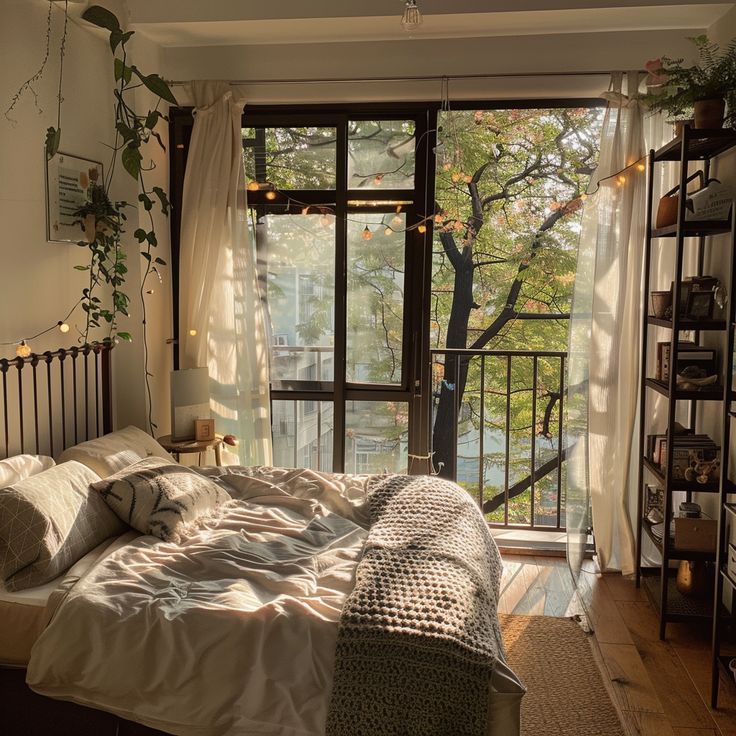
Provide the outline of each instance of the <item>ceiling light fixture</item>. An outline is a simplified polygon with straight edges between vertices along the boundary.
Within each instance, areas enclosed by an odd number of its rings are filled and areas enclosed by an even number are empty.
[[[423,20],[421,13],[417,5],[417,0],[406,0],[405,7],[401,21],[401,25],[404,30],[408,32],[416,30],[421,24]]]

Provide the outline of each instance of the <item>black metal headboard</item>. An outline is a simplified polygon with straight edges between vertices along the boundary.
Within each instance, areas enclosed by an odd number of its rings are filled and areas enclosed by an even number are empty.
[[[85,440],[95,438],[112,430],[111,357],[112,344],[102,343],[9,359],[0,359],[0,370],[2,397],[2,425],[0,429],[0,456],[6,457],[25,452],[55,456],[68,447]]]

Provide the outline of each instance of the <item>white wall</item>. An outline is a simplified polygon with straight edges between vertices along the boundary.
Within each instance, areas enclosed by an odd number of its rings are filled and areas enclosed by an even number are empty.
[[[54,5],[54,30],[48,67],[36,88],[42,113],[34,107],[32,94],[25,95],[12,113],[15,124],[0,116],[0,220],[3,224],[0,245],[0,342],[12,341],[36,333],[63,318],[79,296],[87,278],[72,267],[85,262],[86,251],[73,244],[47,242],[45,218],[44,140],[46,128],[56,124],[56,98],[59,66],[58,49],[63,12]],[[103,162],[107,170],[113,136],[112,60],[106,34],[91,29],[85,24],[70,21],[64,66],[64,95],[61,151]],[[21,84],[37,70],[45,52],[47,0],[3,0],[0,34],[0,101],[3,111]],[[132,316],[120,325],[134,336],[134,344],[120,344],[114,351],[115,420],[118,427],[130,423],[145,427],[141,328],[138,292],[140,268],[136,245],[128,235],[124,242],[129,255],[126,291],[132,299]],[[155,413],[164,432],[168,427],[168,350],[163,344],[163,335],[170,335],[170,290],[165,287],[152,296],[149,312]],[[73,331],[65,336],[55,330],[31,343],[35,352],[71,346],[84,322],[81,308],[69,319]],[[115,198],[136,202],[136,183],[118,166],[112,193]],[[147,40],[139,44],[143,71],[153,71],[157,50]],[[167,156],[157,154],[156,183],[168,188]],[[125,22],[124,0],[111,0],[105,3]],[[168,233],[159,225],[162,257],[168,261]],[[136,210],[130,210],[129,232],[138,227]],[[1,357],[14,357],[13,345],[0,347]]]
[[[167,78],[175,80],[204,79],[250,80],[397,77],[555,72],[579,72],[638,69],[649,59],[656,55],[689,56],[693,47],[685,38],[703,29],[690,31],[616,32],[452,39],[403,39],[399,41],[287,45],[216,46],[166,48],[163,52],[164,68]],[[242,88],[250,103],[265,103],[439,99],[440,81],[429,82],[338,84],[245,84]],[[451,99],[482,99],[537,98],[561,96],[596,96],[607,86],[607,76],[557,77],[532,77],[524,79],[497,80],[481,79],[451,81]]]

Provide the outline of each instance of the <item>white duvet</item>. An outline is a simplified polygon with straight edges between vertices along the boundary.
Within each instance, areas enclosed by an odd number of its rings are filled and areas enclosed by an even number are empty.
[[[278,734],[285,736],[315,736],[323,734],[331,685],[337,623],[343,603],[352,588],[355,568],[366,536],[367,510],[364,506],[364,485],[368,476],[333,476],[308,470],[250,469],[251,476],[223,475],[234,500],[219,520],[211,521],[180,545],[165,543],[150,536],[124,537],[111,546],[110,552],[59,601],[51,623],[33,647],[26,682],[39,693],[97,707],[177,735]]]

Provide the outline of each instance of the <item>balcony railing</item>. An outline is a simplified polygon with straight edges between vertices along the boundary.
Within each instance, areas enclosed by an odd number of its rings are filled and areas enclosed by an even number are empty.
[[[565,387],[566,353],[553,351],[441,349],[432,351],[433,377],[433,426],[432,441],[433,461],[440,474],[456,481],[476,498],[491,526],[556,531],[564,531],[564,452],[561,420]]]

